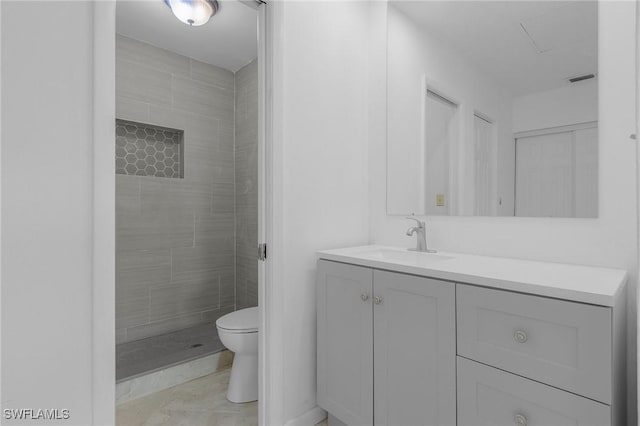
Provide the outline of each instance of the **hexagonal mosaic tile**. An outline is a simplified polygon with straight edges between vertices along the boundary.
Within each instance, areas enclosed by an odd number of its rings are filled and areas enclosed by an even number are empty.
[[[183,131],[117,119],[116,124],[116,138],[115,149],[116,173],[130,175],[176,178],[183,178],[182,149]]]

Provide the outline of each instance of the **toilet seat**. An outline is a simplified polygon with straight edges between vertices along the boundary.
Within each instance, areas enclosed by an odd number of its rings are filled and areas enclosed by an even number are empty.
[[[257,333],[259,326],[259,307],[252,307],[232,312],[221,317],[216,322],[216,327],[230,333]]]

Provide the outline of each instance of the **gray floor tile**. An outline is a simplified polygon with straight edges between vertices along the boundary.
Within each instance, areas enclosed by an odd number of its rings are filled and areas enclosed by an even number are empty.
[[[121,381],[187,361],[215,353],[225,349],[219,339],[215,324],[211,323],[206,323],[174,332],[116,345],[116,380]]]

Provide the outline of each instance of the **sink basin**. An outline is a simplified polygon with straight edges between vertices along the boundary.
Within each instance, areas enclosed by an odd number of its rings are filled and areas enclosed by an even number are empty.
[[[366,258],[410,265],[427,267],[433,264],[452,259],[454,257],[433,253],[419,252],[406,250],[383,248],[376,248],[376,249],[364,251],[359,253],[362,257]]]

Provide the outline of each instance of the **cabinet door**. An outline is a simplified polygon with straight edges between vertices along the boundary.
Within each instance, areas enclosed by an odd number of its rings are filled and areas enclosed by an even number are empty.
[[[318,404],[338,419],[351,426],[365,425],[369,426],[373,424],[373,317],[371,297],[372,291],[373,274],[372,269],[321,260],[318,263],[317,301],[317,358]]]
[[[421,277],[375,270],[374,275],[374,340],[375,426],[456,425],[455,362],[455,284]]]

